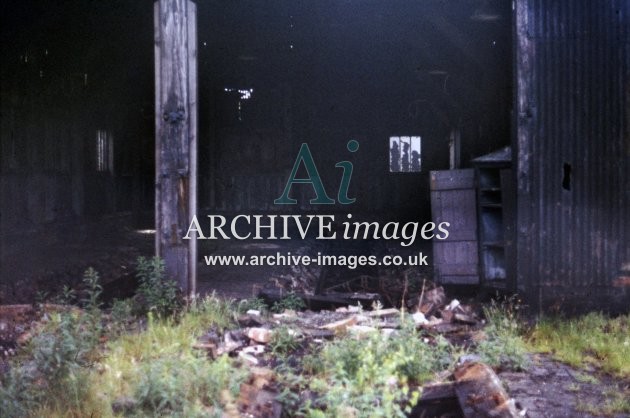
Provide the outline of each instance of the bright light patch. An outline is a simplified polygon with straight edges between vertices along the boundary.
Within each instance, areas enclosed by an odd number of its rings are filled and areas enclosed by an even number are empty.
[[[225,93],[226,92],[238,92],[241,100],[247,100],[251,98],[253,93],[253,89],[247,89],[227,88],[228,87],[224,88]]]

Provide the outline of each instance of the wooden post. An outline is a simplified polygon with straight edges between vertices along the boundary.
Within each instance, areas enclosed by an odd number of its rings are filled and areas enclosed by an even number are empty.
[[[156,254],[165,260],[167,276],[176,280],[183,292],[190,296],[196,293],[196,239],[184,240],[192,215],[196,213],[197,143],[197,65],[196,6],[191,0],[158,0],[154,6],[155,54],[155,87],[156,149],[156,197],[155,204],[156,226]]]

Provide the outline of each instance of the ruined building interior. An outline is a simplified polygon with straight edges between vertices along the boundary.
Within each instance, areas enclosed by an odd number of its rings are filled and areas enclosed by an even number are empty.
[[[554,107],[545,108],[542,95],[563,81],[559,67],[533,67],[549,83],[522,84],[528,62],[513,2],[496,0],[392,2],[292,1],[197,1],[197,216],[205,221],[207,215],[330,214],[344,220],[349,213],[361,221],[428,223],[437,216],[431,211],[431,172],[453,169],[484,169],[483,157],[512,145],[505,163],[519,170],[509,183],[509,193],[518,194],[519,214],[529,213],[536,233],[523,235],[522,221],[506,211],[504,220],[524,250],[543,254],[535,238],[575,229],[563,221],[574,203],[567,198],[572,176],[575,191],[583,175],[574,156],[562,156],[562,143],[549,151],[522,138],[546,138],[545,126],[537,133],[520,122],[543,108],[553,117]],[[154,15],[152,1],[67,1],[52,6],[41,0],[2,3],[0,159],[0,303],[27,302],[39,292],[54,292],[91,264],[101,271],[106,280],[116,282],[115,291],[124,293],[135,257],[154,253],[155,141]],[[613,171],[601,171],[595,181],[611,185],[602,202],[618,224],[617,233],[596,222],[600,250],[612,255],[589,271],[606,273],[600,284],[624,280],[629,251],[621,248],[628,229],[621,213],[627,208],[627,150],[623,150],[628,121],[622,108],[627,101],[627,29],[623,31],[624,5],[613,2],[610,17],[610,35],[622,43],[602,79],[610,80],[601,98],[614,97],[609,119],[596,126],[613,126],[611,147],[591,145],[590,155],[617,155]],[[320,251],[354,251],[359,254],[413,251],[434,256],[430,240],[417,240],[407,249],[395,241],[363,240],[333,244],[311,238],[270,241],[208,240],[198,242],[198,291],[217,289],[230,296],[249,295],[258,283],[267,281],[277,270],[207,267],[203,255],[285,251],[313,253]],[[313,185],[293,185],[296,205],[277,205],[299,151],[305,142],[329,195],[336,196],[342,174],[336,163],[350,160],[353,170],[346,197],[356,199],[350,204],[312,205]],[[536,259],[511,257],[498,277],[514,279],[509,287],[517,291],[516,276],[529,280],[541,271],[521,272]],[[532,2],[529,18],[532,25],[563,18],[571,10],[551,9],[545,21]],[[546,178],[546,167],[528,174],[525,160],[553,158],[553,178]],[[546,229],[533,219],[555,204],[556,195],[561,209],[548,217],[562,220]],[[559,136],[562,126],[591,129],[568,116],[565,123],[548,127]],[[577,54],[575,60],[610,61],[605,47],[601,56]],[[553,188],[539,193],[539,208],[527,183],[539,187],[546,182]],[[537,35],[530,38],[541,42],[548,63],[554,44]],[[590,183],[584,186],[579,204],[589,206],[588,194],[598,189]],[[434,279],[434,259],[419,274]],[[557,240],[553,252],[576,240]],[[475,229],[482,218],[473,215],[467,225]],[[519,109],[527,93],[532,97],[526,110]],[[349,141],[357,141],[357,152],[348,151]],[[540,292],[545,284],[537,283],[532,293]],[[589,84],[576,72],[576,83]],[[580,91],[566,99],[576,101]],[[604,211],[585,214],[600,217]]]
[[[279,212],[273,201],[281,195],[301,143],[308,143],[324,183],[335,195],[340,175],[334,164],[351,156],[354,168],[348,195],[357,199],[352,205],[311,206],[306,199],[296,206],[282,207],[282,213],[351,213],[365,221],[379,217],[397,221],[430,222],[429,170],[449,169],[449,141],[454,134],[461,138],[460,167],[469,167],[471,159],[510,143],[512,41],[510,4],[502,1],[492,5],[495,16],[475,17],[478,5],[471,1],[454,8],[441,1],[415,2],[397,8],[381,2],[368,2],[360,8],[345,2],[285,2],[269,4],[258,2],[198,2],[198,93],[199,97],[198,190],[199,215]],[[84,260],[102,247],[109,253],[122,234],[144,254],[151,251],[152,235],[140,233],[153,228],[154,154],[153,8],[151,2],[67,2],[51,9],[45,2],[29,1],[3,5],[2,126],[2,302],[27,300],[33,287],[17,284],[35,278],[40,281],[62,280],[93,260]],[[417,158],[390,168],[390,151],[402,137],[411,137]],[[199,254],[209,253],[231,243],[201,243]],[[212,273],[200,268],[200,283],[212,289]],[[352,157],[345,146],[353,138],[361,148]],[[296,249],[312,244],[299,241],[282,245]],[[302,187],[305,196],[313,191]]]

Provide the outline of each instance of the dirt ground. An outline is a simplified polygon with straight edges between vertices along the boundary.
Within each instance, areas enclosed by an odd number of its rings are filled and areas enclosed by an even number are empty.
[[[500,372],[499,376],[510,394],[527,412],[527,417],[556,418],[601,417],[590,412],[602,411],[605,403],[611,399],[610,390],[630,397],[630,381],[624,381],[596,371],[587,366],[580,370],[554,360],[547,355],[532,355],[532,366],[525,372]],[[619,418],[629,416],[625,414],[611,415]]]
[[[133,293],[135,283],[133,272],[136,258],[141,255],[148,256],[152,255],[154,235],[149,232],[98,224],[87,234],[91,239],[71,240],[31,252],[27,252],[3,257],[3,280],[0,286],[0,304],[32,303],[37,297],[56,295],[65,284],[73,286],[80,282],[83,271],[90,266],[99,271],[106,289],[106,297],[124,297]],[[585,367],[579,370],[556,361],[545,355],[533,355],[531,368],[524,372],[500,372],[499,375],[510,394],[527,412],[528,417],[592,417],[610,398],[611,393],[616,392],[630,396],[630,381],[619,380]],[[198,291],[202,293],[215,291],[222,296],[239,299],[255,296],[260,288],[269,284],[271,278],[283,276],[288,270],[268,267],[209,267],[202,263],[199,267]],[[220,250],[215,246],[205,244],[200,247],[200,255],[225,254],[273,253],[288,249],[279,245],[242,243],[226,246]],[[0,356],[4,361],[16,348],[14,341],[16,333],[15,326],[24,327],[0,316]],[[114,283],[113,290],[108,290],[107,283]],[[15,280],[5,280],[9,275]]]

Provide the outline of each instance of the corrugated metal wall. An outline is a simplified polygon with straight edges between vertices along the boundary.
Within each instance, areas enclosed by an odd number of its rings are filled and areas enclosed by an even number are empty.
[[[515,25],[516,153],[518,208],[518,246],[517,277],[519,289],[528,295],[530,304],[537,308],[554,307],[562,308],[627,310],[630,305],[630,141],[629,125],[630,79],[630,2],[626,0],[515,0]]]

